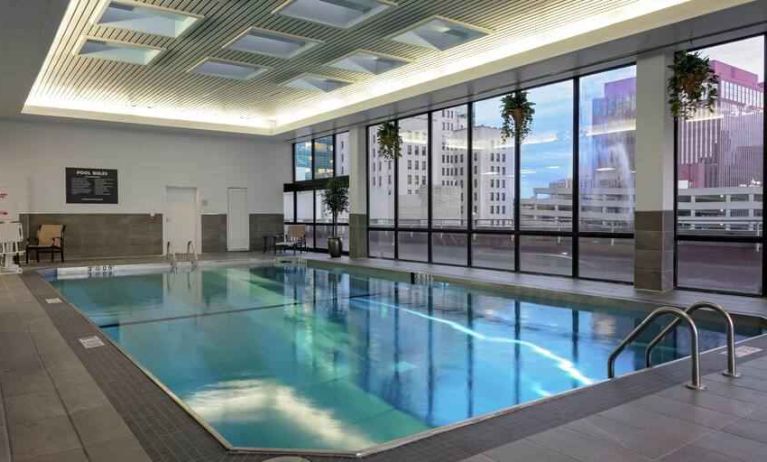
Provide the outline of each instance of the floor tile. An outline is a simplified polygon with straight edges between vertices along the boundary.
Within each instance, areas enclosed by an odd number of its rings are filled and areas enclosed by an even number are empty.
[[[9,423],[25,423],[48,419],[55,417],[65,416],[66,412],[58,396],[55,392],[46,392],[42,393],[30,393],[6,398],[6,415]]]
[[[526,439],[515,442],[484,452],[483,455],[494,461],[499,462],[577,462],[576,460],[558,452],[547,449],[532,443]]]
[[[13,458],[19,458],[37,456],[67,451],[80,448],[80,443],[68,417],[57,417],[49,419],[36,421],[31,423],[16,424],[10,423],[9,428]]]

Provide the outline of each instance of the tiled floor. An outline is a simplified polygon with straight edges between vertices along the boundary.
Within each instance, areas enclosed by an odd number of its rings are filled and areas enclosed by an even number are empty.
[[[0,280],[0,387],[5,417],[0,428],[0,442],[5,443],[7,433],[10,444],[10,455],[6,444],[0,444],[0,461],[10,460],[32,462],[54,461],[59,462],[92,461],[150,461],[138,441],[59,332],[41,305],[18,276],[2,276]]]
[[[261,461],[269,456],[229,453],[112,345],[90,350],[83,349],[76,339],[99,332],[68,304],[47,305],[44,300],[56,294],[36,273],[20,276],[0,276],[0,390],[7,420],[0,419],[0,462],[9,458],[3,451],[3,433],[8,429],[13,460],[26,461],[239,461]],[[745,377],[732,381],[716,373],[725,360],[717,351],[704,355],[702,365],[708,390],[695,393],[679,385],[689,376],[689,363],[685,360],[589,387],[388,451],[363,458],[372,461],[422,462],[591,461],[764,461],[767,450],[767,336],[748,341],[764,350],[746,358],[740,367]],[[430,271],[451,278],[470,277],[484,284],[516,283],[517,290],[564,290],[585,296],[594,293],[669,304],[661,295],[637,293],[628,287],[574,280],[431,266]],[[422,267],[371,259],[366,265],[401,270],[422,271]],[[735,296],[726,303],[764,314],[761,299],[740,301]],[[698,299],[698,294],[665,294],[675,300]],[[311,461],[343,460],[331,457],[311,457]],[[245,254],[259,259],[261,254]]]
[[[670,387],[659,392],[493,449],[467,459],[462,462],[569,461],[645,461],[684,462],[767,461],[767,356],[742,364],[743,378],[732,380],[715,373],[704,376],[704,382],[709,386],[707,391],[697,392],[678,386]]]

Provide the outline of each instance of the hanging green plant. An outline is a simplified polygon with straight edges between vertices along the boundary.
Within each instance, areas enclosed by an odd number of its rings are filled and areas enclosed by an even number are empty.
[[[379,152],[382,157],[393,160],[401,156],[401,147],[402,139],[399,134],[399,127],[395,121],[389,121],[380,125],[377,132]]]
[[[506,95],[502,98],[501,113],[503,124],[501,130],[501,137],[504,142],[511,137],[519,137],[520,141],[524,139],[531,132],[532,128],[533,115],[535,114],[534,103],[530,102],[526,91],[516,91]]]
[[[675,54],[674,64],[670,68],[674,73],[669,79],[667,88],[668,92],[668,100],[673,116],[687,119],[694,115],[697,110],[704,108],[714,113],[718,95],[718,87],[719,79],[712,68],[707,57],[703,57],[697,52],[679,52]]]

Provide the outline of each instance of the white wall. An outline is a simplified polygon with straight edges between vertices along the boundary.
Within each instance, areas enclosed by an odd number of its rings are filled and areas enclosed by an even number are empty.
[[[291,147],[289,143],[276,140],[227,136],[205,133],[164,132],[129,126],[104,126],[62,122],[0,120],[0,187],[9,190],[17,213],[164,213],[165,186],[197,186],[202,205],[201,213],[227,213],[227,186],[243,186],[248,188],[250,213],[282,213],[282,185],[291,179]],[[65,167],[118,169],[119,201],[117,205],[65,204]]]

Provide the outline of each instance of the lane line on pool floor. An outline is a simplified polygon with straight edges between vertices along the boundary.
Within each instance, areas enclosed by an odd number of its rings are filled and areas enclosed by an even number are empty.
[[[173,321],[203,317],[231,314],[236,314],[251,311],[267,310],[294,306],[303,304],[305,301],[295,301],[289,303],[259,306],[221,311],[200,313],[142,320],[128,321],[98,325],[99,329],[103,329],[135,325],[146,324],[158,322]],[[349,299],[362,298],[374,296],[378,294],[359,294],[346,297],[339,297],[329,299],[313,300],[312,303],[325,302],[341,299]]]

